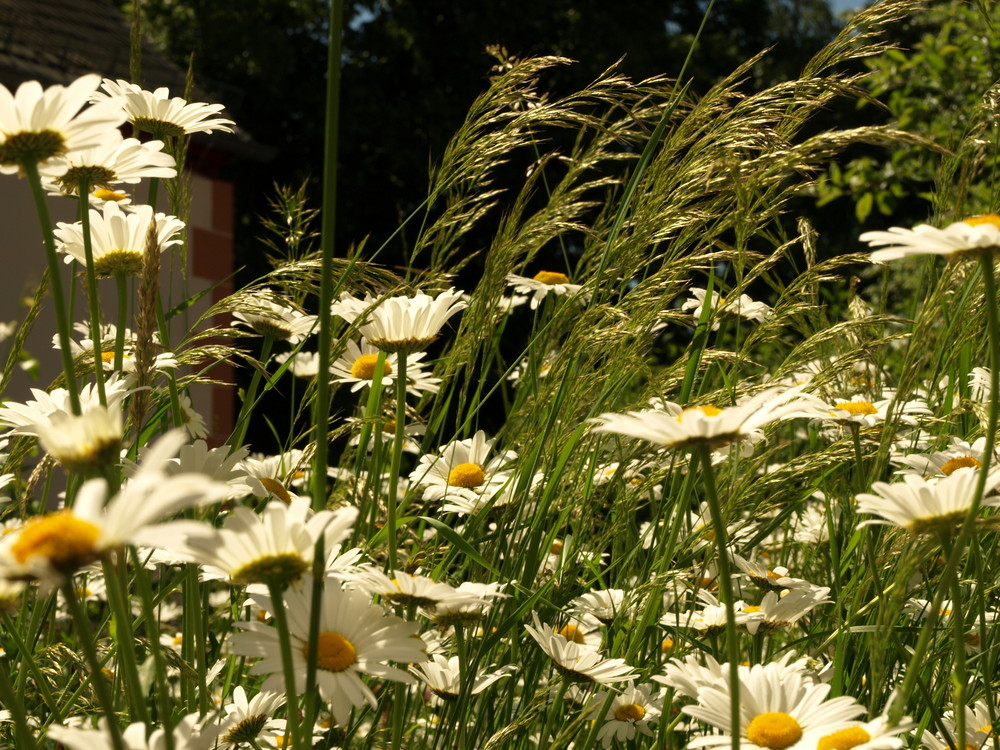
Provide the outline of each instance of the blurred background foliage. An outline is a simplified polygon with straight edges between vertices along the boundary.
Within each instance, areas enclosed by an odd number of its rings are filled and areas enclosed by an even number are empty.
[[[656,75],[677,76],[709,4],[708,0],[621,0],[505,0],[501,2],[454,3],[449,0],[355,0],[345,5],[337,238],[340,252],[370,236],[369,245],[379,246],[427,197],[428,173],[463,120],[473,100],[487,88],[495,59],[486,48],[504,50],[509,56],[560,55],[579,61],[546,79],[554,95],[581,88],[621,59],[620,70],[637,80]],[[250,4],[225,0],[141,0],[145,34],[153,37],[185,68],[191,59],[198,83],[219,96],[239,125],[276,154],[270,163],[234,163],[226,169],[237,186],[239,214],[244,222],[237,242],[246,279],[254,278],[267,268],[254,231],[274,192],[274,182],[293,186],[312,176],[317,191],[323,129],[323,90],[328,5],[322,0],[263,0]],[[751,92],[797,76],[805,62],[842,27],[825,0],[716,0],[687,71],[694,93],[703,92],[751,56],[771,48],[744,83]],[[389,264],[404,262],[416,226],[379,257]],[[512,184],[523,182],[523,174],[511,170]],[[131,10],[131,0],[120,0],[124,11]]]

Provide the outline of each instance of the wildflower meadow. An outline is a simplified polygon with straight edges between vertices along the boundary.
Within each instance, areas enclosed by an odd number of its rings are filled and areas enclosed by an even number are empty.
[[[793,79],[748,92],[756,57],[699,96],[687,86],[688,70],[637,82],[611,68],[580,91],[550,93],[545,80],[572,60],[503,56],[430,175],[426,202],[403,222],[416,233],[403,265],[382,262],[395,243],[334,246],[337,170],[338,20],[331,21],[327,132],[322,205],[280,184],[257,230],[274,251],[269,273],[215,302],[178,336],[177,323],[194,303],[161,284],[160,268],[186,244],[189,205],[184,187],[188,138],[238,129],[222,106],[91,74],[64,85],[0,87],[0,175],[33,196],[48,282],[3,344],[0,575],[0,746],[25,750],[394,749],[663,748],[773,750],[995,749],[1000,677],[997,423],[1000,334],[995,259],[1000,252],[999,184],[993,173],[1000,99],[984,89],[958,148],[945,148],[900,124],[818,129],[817,114],[866,98],[864,62],[893,48],[892,29],[921,4],[894,0],[863,10]],[[888,214],[836,253],[820,252],[820,232],[797,208],[831,181],[831,160],[857,146],[889,153],[935,148],[941,165],[925,222],[901,224]],[[29,399],[6,391],[40,308],[52,309],[62,371],[43,372]],[[191,396],[219,384],[222,363],[244,369],[228,440],[212,442]],[[76,205],[77,222],[51,221],[52,200]],[[502,201],[503,211],[485,246],[478,230]],[[265,454],[252,440],[269,433],[280,449]],[[500,185],[515,166],[517,190]]]

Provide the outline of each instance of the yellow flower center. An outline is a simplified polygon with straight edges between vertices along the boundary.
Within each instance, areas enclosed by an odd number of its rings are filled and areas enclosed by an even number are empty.
[[[559,540],[555,540],[550,547],[550,554],[554,555],[558,555],[562,554],[564,546],[563,542]]]
[[[103,278],[112,276],[119,272],[129,275],[138,275],[142,268],[143,252],[125,248],[120,248],[109,251],[94,259],[94,270],[96,275]]]
[[[271,477],[264,477],[259,479],[262,486],[270,493],[287,504],[291,504],[291,496],[282,483]]]
[[[869,742],[871,738],[870,734],[860,726],[846,728],[823,737],[818,741],[816,750],[848,750],[862,744]]]
[[[389,420],[382,425],[382,433],[388,434],[395,435],[396,429],[396,424],[395,420]]]
[[[340,672],[346,670],[357,662],[357,653],[354,645],[340,634],[331,632],[321,632],[318,637],[319,638],[317,654],[317,668],[333,672]],[[309,643],[305,643],[302,650],[308,659]]]
[[[353,364],[351,370],[351,376],[363,380],[369,380],[373,379],[379,355],[373,354],[363,354]],[[392,370],[387,360],[383,366],[383,376],[388,376]]]
[[[760,612],[760,607],[755,605],[748,606],[744,606],[741,611],[744,613],[755,613]]]
[[[975,226],[990,224],[999,229],[1000,229],[1000,217],[996,214],[991,213],[989,214],[976,215],[963,220],[966,225]]]
[[[585,642],[584,634],[581,628],[573,624],[568,624],[556,631],[556,632],[567,640],[579,644],[584,644]]]
[[[461,463],[454,467],[449,473],[448,480],[448,485],[473,489],[482,485],[485,481],[485,474],[482,466],[472,463]]]
[[[835,409],[846,411],[852,415],[867,415],[876,414],[877,410],[872,403],[864,401],[851,401],[849,402],[840,402],[835,405]]]
[[[77,518],[67,509],[30,520],[21,530],[17,539],[10,547],[10,552],[19,563],[24,564],[36,557],[46,557],[52,566],[61,571],[72,571],[95,560],[97,556],[95,546],[101,530],[95,525]]]
[[[567,284],[569,283],[569,279],[567,275],[558,272],[540,271],[533,277],[534,280],[546,285]]]
[[[941,467],[941,471],[946,475],[950,475],[958,469],[968,467],[976,469],[980,468],[982,462],[971,456],[955,457],[944,463]]]
[[[119,201],[127,199],[127,195],[125,192],[112,190],[105,188],[100,188],[93,191],[92,195],[96,198],[106,201]]]
[[[684,409],[676,418],[678,422],[682,421],[685,414],[697,411],[708,417],[715,417],[722,413],[723,410],[713,405],[703,405]]]
[[[27,163],[36,163],[44,161],[65,152],[65,139],[60,133],[49,129],[35,131],[23,131],[12,134],[8,134],[5,140],[0,146],[0,164],[9,165],[23,165]]]
[[[673,650],[675,644],[674,640],[668,637],[663,639],[661,643],[661,650],[665,655]]]
[[[275,582],[286,584],[298,581],[310,567],[310,563],[295,552],[265,555],[243,565],[229,575],[231,580],[235,585]]]
[[[105,364],[110,364],[114,362],[115,356],[115,351],[103,351],[100,356],[102,360]]]
[[[634,722],[643,719],[646,714],[646,710],[641,706],[637,704],[625,704],[615,709],[614,716],[616,720],[624,722]]]
[[[747,739],[753,744],[773,750],[784,750],[799,741],[803,734],[801,727],[794,717],[782,712],[767,712],[755,716],[748,726],[746,732]]]

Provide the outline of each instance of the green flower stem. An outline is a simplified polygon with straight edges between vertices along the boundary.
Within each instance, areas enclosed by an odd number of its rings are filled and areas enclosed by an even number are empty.
[[[570,681],[563,676],[560,680],[560,684],[549,710],[546,714],[544,729],[540,738],[539,747],[546,747],[550,746],[549,738],[552,736],[552,729],[558,716],[561,714],[566,691],[570,685]]]
[[[158,723],[164,728],[165,750],[174,750],[174,743],[172,721],[172,709],[173,703],[168,682],[162,648],[158,638],[160,627],[157,617],[149,575],[135,549],[131,551],[136,572],[135,578],[145,620],[147,639],[153,660],[158,716]]]
[[[399,351],[397,357],[397,371],[395,375],[396,393],[396,421],[391,458],[387,507],[388,571],[395,571],[397,567],[396,530],[396,516],[403,511],[404,503],[400,502],[398,510],[396,505],[398,484],[405,433],[405,408],[407,377],[407,352]]]
[[[22,703],[13,689],[8,674],[6,664],[0,662],[0,705],[4,705],[11,711],[17,740],[17,747],[27,750],[37,750],[37,744],[26,720],[26,714]]]
[[[107,586],[108,602],[112,612],[113,622],[112,631],[116,646],[116,652],[124,674],[123,679],[129,704],[131,722],[139,721],[148,724],[149,718],[146,708],[145,697],[142,693],[135,648],[132,615],[128,605],[125,564],[114,565],[106,559],[103,563],[103,573]]]
[[[304,718],[302,726],[309,732],[314,725],[319,701],[317,682],[317,665],[322,601],[325,583],[326,559],[325,540],[321,535],[314,549],[313,574],[310,605],[309,634],[306,658],[307,668],[304,698]]]
[[[184,593],[186,601],[185,612],[185,623],[190,622],[192,638],[190,642],[191,648],[189,652],[193,657],[196,676],[196,689],[198,693],[198,710],[201,715],[207,714],[210,709],[207,676],[207,654],[204,621],[203,614],[205,610],[203,598],[208,592],[199,581],[199,566],[191,564],[187,566],[184,584]],[[185,636],[185,646],[189,642]]]
[[[364,419],[361,430],[355,458],[355,476],[360,476],[367,456],[367,448],[372,436],[372,421],[381,411],[381,398],[385,371],[386,355],[385,351],[380,351],[376,363],[365,409],[363,415]],[[361,489],[359,485],[355,491],[355,502],[359,507],[359,517],[365,520],[367,528],[361,536],[365,538],[373,535],[378,518],[378,503],[372,503],[369,515],[362,507],[357,494]],[[371,465],[369,468],[367,482],[372,489],[372,497],[377,497],[381,494],[377,488],[381,480],[381,465]],[[379,452],[373,451],[373,459],[379,458]]]
[[[70,347],[70,327],[63,288],[60,265],[47,204],[36,163],[27,163],[22,165],[30,186],[43,238],[55,310],[60,352],[71,408],[74,414],[79,415],[81,411],[73,360]]]
[[[731,746],[733,750],[740,750],[740,689],[739,666],[739,642],[735,619],[734,598],[730,565],[727,532],[716,490],[714,471],[711,461],[711,451],[708,445],[699,445],[695,451],[702,463],[705,493],[714,531],[718,558],[718,573],[719,589],[723,604],[726,609],[726,635],[727,657],[729,662]]]
[[[241,408],[232,437],[228,442],[232,447],[237,449],[242,446],[249,425],[249,421],[255,404],[257,393],[262,377],[262,372],[266,367],[269,360],[274,341],[274,336],[266,335],[263,340],[259,368],[255,367],[250,385],[243,398]]]
[[[341,47],[343,0],[333,0],[330,5],[330,26],[329,30],[323,184],[323,202],[321,236],[321,267],[319,305],[318,372],[313,418],[315,449],[312,483],[313,509],[319,511],[325,504],[329,441],[328,430],[330,395],[329,368],[332,344],[330,308],[333,300],[333,264],[337,190],[337,164]]]
[[[116,332],[114,356],[114,369],[117,373],[123,370],[125,335],[128,317],[128,303],[129,297],[127,279],[125,271],[117,271],[115,275],[117,302]]]
[[[957,534],[953,540],[951,550],[941,576],[927,617],[922,627],[902,684],[893,703],[887,711],[891,724],[898,723],[905,711],[908,698],[914,687],[933,635],[945,595],[950,589],[978,516],[994,451],[1000,403],[1000,316],[997,309],[997,289],[993,266],[993,257],[988,254],[981,254],[979,258],[983,283],[989,345],[990,379],[990,398],[982,461],[974,494],[967,514]]]
[[[954,576],[952,582],[952,605],[949,617],[953,628],[953,650],[954,656],[953,679],[953,712],[955,724],[955,746],[962,747],[966,742],[966,718],[965,711],[968,676],[966,665],[964,619],[962,612],[962,594],[960,577]],[[942,550],[949,550],[950,539],[945,531],[941,535]]]
[[[82,231],[85,256],[85,270],[90,319],[90,324],[96,383],[100,404],[107,407],[107,400],[105,389],[104,363],[102,357],[101,315],[98,294],[98,288],[94,266],[90,218],[89,195],[89,180],[83,177],[78,185]]]
[[[292,659],[291,640],[282,592],[282,584],[269,581],[268,586],[271,599],[271,608],[278,634],[286,693],[287,722],[285,747],[295,750],[309,750],[309,741],[303,741],[304,737],[311,736],[310,732],[300,733],[298,723],[298,705],[295,676]]]
[[[92,624],[80,604],[73,581],[69,579],[60,587],[75,627],[75,634],[82,647],[86,661],[91,671],[91,680],[107,721],[108,730],[111,736],[111,743],[114,750],[126,750],[122,737],[119,720],[115,710],[114,701],[108,681],[102,670],[101,661],[97,652],[92,630]]]

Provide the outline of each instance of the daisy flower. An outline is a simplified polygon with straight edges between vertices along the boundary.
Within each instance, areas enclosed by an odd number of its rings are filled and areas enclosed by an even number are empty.
[[[490,583],[462,582],[455,590],[460,597],[450,601],[439,602],[431,612],[425,612],[435,624],[441,627],[475,624],[480,621],[493,606],[496,600],[509,596],[503,592],[505,584],[496,582]]]
[[[246,692],[242,686],[237,686],[232,694],[233,702],[224,706],[230,726],[219,738],[219,748],[235,748],[254,742],[273,740],[276,735],[274,717],[275,712],[286,703],[286,696],[279,692],[260,692],[251,700],[247,701]]]
[[[296,498],[289,504],[272,500],[259,515],[245,507],[235,507],[220,528],[197,521],[180,521],[161,526],[157,547],[168,549],[206,568],[210,578],[223,578],[234,585],[277,582],[287,584],[297,581],[312,567],[316,545],[320,539],[324,539],[324,549],[329,550],[350,535],[358,510],[349,506],[333,510],[325,510],[314,513],[307,498]]]
[[[582,285],[572,284],[567,276],[561,272],[540,271],[531,278],[509,273],[506,282],[513,287],[515,294],[530,295],[530,308],[535,311],[547,295],[576,297],[578,294],[580,302],[586,302],[589,298],[589,294],[581,293]]]
[[[452,288],[433,297],[421,292],[412,297],[402,295],[377,300],[369,296],[362,300],[356,299],[348,293],[343,293],[338,301],[331,306],[331,313],[351,323],[363,318],[359,327],[360,333],[376,348],[389,352],[417,352],[426,348],[436,339],[444,325],[451,317],[467,307],[461,293]]]
[[[804,673],[788,669],[787,664],[773,663],[740,670],[740,726],[731,728],[729,687],[726,681],[703,687],[698,691],[697,704],[682,707],[683,712],[717,729],[718,733],[696,737],[687,744],[689,748],[728,746],[732,743],[732,731],[739,731],[742,746],[751,750],[783,750],[797,744],[807,732],[827,735],[851,725],[854,719],[865,712],[865,708],[848,696],[826,699],[832,686],[815,682]]]
[[[607,590],[595,590],[582,595],[571,601],[569,605],[569,610],[572,614],[580,616],[589,615],[606,624],[610,623],[622,610],[625,603],[625,595],[622,589],[609,589]]]
[[[318,374],[319,362],[319,356],[317,352],[298,351],[297,353],[287,352],[279,354],[275,356],[275,361],[280,365],[290,362],[288,370],[294,376],[299,378],[308,379],[315,378]]]
[[[692,629],[703,635],[717,635],[725,631],[727,620],[727,609],[716,597],[703,589],[698,589],[697,596],[705,605],[701,608],[679,613],[675,612],[666,613],[660,620],[660,624],[667,627]],[[736,625],[749,628],[750,624],[761,619],[760,613],[748,611],[746,602],[737,601],[733,603],[734,611],[734,620]]]
[[[798,389],[771,388],[760,393],[739,405],[723,408],[707,405],[688,408],[675,415],[658,409],[649,409],[624,413],[605,413],[592,420],[595,432],[617,434],[643,439],[664,447],[685,449],[700,445],[716,448],[751,438],[753,431],[773,422],[800,417],[816,417],[822,402]]]
[[[24,525],[0,538],[0,577],[11,579],[38,579],[48,584],[57,585],[80,568],[102,558],[113,549],[129,544],[154,545],[159,535],[159,520],[182,510],[220,500],[229,493],[226,485],[209,481],[201,474],[166,475],[166,466],[184,441],[183,432],[175,430],[165,435],[147,449],[135,475],[126,482],[118,494],[107,500],[108,484],[102,479],[89,480],[80,488],[72,509],[64,509],[29,519]]]
[[[663,698],[653,694],[654,687],[647,684],[626,687],[620,694],[615,694],[607,710],[601,710],[611,694],[603,691],[596,693],[588,706],[591,719],[603,719],[605,723],[598,732],[597,738],[605,748],[610,747],[614,742],[623,743],[633,739],[639,734],[649,737],[654,736],[648,725],[657,722],[662,714]]]
[[[140,130],[153,134],[155,138],[174,137],[201,132],[210,133],[217,130],[232,133],[233,121],[217,115],[225,108],[220,104],[212,104],[197,102],[190,103],[179,97],[170,98],[168,89],[164,87],[158,88],[152,92],[144,90],[137,85],[124,80],[104,79],[100,87],[104,91],[96,91],[92,97],[93,101],[110,100],[120,107],[129,121]]]
[[[173,728],[172,737],[174,750],[210,750],[214,745],[216,738],[228,727],[223,723],[214,723],[207,726],[200,724],[200,714],[191,714],[182,718]],[[70,750],[111,750],[115,747],[105,722],[102,718],[102,729],[93,729],[73,728],[66,726],[50,726],[47,731],[47,736]],[[146,726],[142,723],[133,723],[122,731],[123,744],[126,750],[161,750],[166,747],[165,729],[157,729],[151,732],[147,739]]]
[[[457,700],[461,694],[461,671],[458,656],[446,657],[434,653],[427,662],[410,668],[411,673],[423,681],[436,696],[447,701]],[[471,682],[467,695],[477,695],[493,684],[515,672],[514,666],[507,666],[494,673],[466,676],[466,680]]]
[[[539,620],[537,613],[533,613],[534,627],[528,625],[524,627],[550,659],[558,672],[570,682],[609,684],[620,682],[630,682],[637,677],[633,668],[622,659],[606,659],[595,649],[579,644],[567,639],[550,626],[544,625]]]
[[[771,590],[765,594],[759,606],[743,606],[743,613],[759,614],[759,619],[752,619],[743,625],[752,636],[758,633],[767,634],[786,629],[819,605],[830,603],[829,595],[830,589],[825,587],[811,587],[807,588],[798,588],[780,593]]]
[[[50,392],[32,388],[31,393],[35,398],[24,403],[14,402],[6,402],[0,409],[0,425],[11,427],[12,434],[38,436],[40,428],[73,416],[67,389],[57,387]],[[128,381],[114,374],[105,381],[105,391],[108,409],[119,408],[125,395],[129,392]],[[81,413],[101,407],[96,388],[90,383],[79,390]]]
[[[362,337],[358,343],[348,340],[344,351],[338,359],[331,364],[332,382],[351,384],[351,392],[356,392],[373,383],[380,350]],[[425,365],[421,360],[426,356],[426,352],[415,352],[408,355],[406,372],[407,392],[418,397],[424,393],[435,393],[439,391],[441,379],[432,377],[423,369]],[[388,354],[384,360],[382,383],[395,381],[398,364],[398,354]]]
[[[942,229],[925,224],[920,224],[911,229],[892,227],[887,231],[872,231],[861,234],[860,240],[880,249],[871,253],[872,262],[883,262],[915,255],[938,255],[961,259],[987,253],[996,253],[1000,248],[1000,216],[993,214],[983,214],[953,223]]]
[[[746,574],[754,584],[763,589],[781,591],[786,589],[803,588],[811,588],[812,584],[802,579],[793,578],[788,576],[788,569],[782,566],[776,566],[772,569],[754,559],[749,560],[735,553],[731,553],[731,557],[736,567]]]
[[[334,719],[342,726],[347,726],[352,708],[368,704],[374,709],[378,703],[371,690],[361,679],[362,674],[411,684],[414,680],[406,671],[389,665],[389,661],[415,664],[427,659],[420,646],[416,625],[385,614],[382,608],[372,604],[368,595],[362,592],[343,588],[336,581],[328,580],[324,585],[320,609],[316,677],[321,699],[331,702]],[[235,623],[245,631],[231,636],[232,653],[259,659],[251,669],[252,674],[268,675],[261,689],[284,692],[285,688],[277,629],[256,620]],[[286,589],[283,597],[288,616],[297,693],[305,690],[309,641],[312,587],[308,576],[303,587]],[[273,611],[274,604],[268,596],[251,593],[250,598],[264,610]]]
[[[904,476],[900,482],[891,483],[877,482],[871,486],[876,494],[862,493],[857,495],[857,512],[881,516],[881,520],[871,520],[864,523],[894,525],[906,529],[914,534],[929,533],[941,528],[951,530],[966,517],[972,502],[979,477],[977,470],[968,467],[955,470],[951,475],[938,479],[927,479],[913,474]],[[986,479],[984,493],[989,493],[1000,484],[1000,471],[990,474]],[[994,507],[1000,505],[1000,497],[983,497],[981,505]]]
[[[141,269],[151,225],[155,222],[157,250],[162,253],[166,248],[184,242],[181,233],[185,227],[185,223],[175,217],[155,212],[151,206],[135,206],[127,214],[114,202],[105,202],[102,211],[90,209],[90,224],[94,271],[98,277],[108,277],[120,272],[137,276]],[[57,249],[64,254],[67,263],[75,260],[85,265],[86,259],[82,222],[71,224],[60,222],[54,231],[57,241]]]
[[[279,340],[285,340],[294,345],[316,330],[317,317],[313,315],[306,315],[296,308],[279,302],[269,295],[254,294],[246,297],[244,310],[234,312],[233,316],[239,325],[244,325],[263,336],[269,336]]]
[[[495,439],[487,439],[484,431],[480,430],[470,439],[454,441],[439,448],[440,455],[423,455],[409,477],[412,484],[423,486],[423,500],[450,500],[457,496],[473,503],[482,504],[497,496],[512,482],[513,470],[509,467],[517,458],[517,454],[511,451],[504,451],[492,456]]]
[[[912,729],[913,724],[909,717],[904,718],[895,724],[891,724],[888,717],[882,715],[869,722],[858,722],[837,731],[827,734],[822,731],[808,733],[797,746],[801,750],[898,750],[907,744],[899,735]]]
[[[929,453],[916,453],[890,457],[893,463],[907,467],[898,471],[899,474],[915,474],[925,477],[941,477],[950,475],[960,468],[967,467],[975,469],[981,468],[986,439],[982,437],[970,444],[958,438],[952,437],[950,446],[943,451],[936,451]]]
[[[74,360],[80,360],[86,366],[91,366],[94,358],[94,343],[91,337],[90,323],[78,322],[72,327],[84,337],[80,340],[70,339],[69,346]],[[107,323],[100,326],[100,336],[99,349],[104,371],[115,372],[115,349],[117,337],[117,328],[115,324]],[[136,368],[135,353],[138,339],[131,329],[125,327],[123,337],[123,345],[121,371],[125,373],[134,373]],[[158,370],[176,369],[179,365],[173,352],[162,352],[155,355],[151,368]],[[53,336],[53,348],[58,349],[62,346],[58,333]],[[154,332],[154,342],[159,345],[159,336]]]
[[[231,489],[230,499],[234,499],[251,494],[247,474],[242,467],[242,462],[249,453],[249,449],[245,447],[233,451],[227,444],[209,449],[204,439],[198,439],[194,443],[182,446],[177,457],[166,468],[168,474],[199,473],[208,476],[212,481],[226,483]]]
[[[117,460],[122,439],[122,416],[119,406],[108,408],[98,405],[85,411],[80,415],[67,415],[61,412],[54,415],[50,421],[38,425],[37,432],[39,441],[44,450],[67,471],[85,471],[96,468],[108,462]]]
[[[429,578],[400,571],[393,571],[388,575],[373,567],[365,567],[349,577],[347,581],[348,586],[361,589],[373,595],[378,595],[385,601],[406,606],[420,607],[432,611],[439,605],[455,605],[468,603],[470,594],[461,592],[444,582],[436,582]]]
[[[872,428],[886,421],[891,406],[893,417],[900,424],[914,427],[919,425],[916,416],[930,416],[931,412],[926,403],[919,399],[900,403],[891,397],[879,400],[869,401],[865,396],[855,395],[845,399],[834,401],[825,419],[846,426],[855,426],[863,428]]]
[[[947,743],[936,734],[926,731],[921,736],[921,744],[930,750],[949,750],[956,745],[975,750],[988,747],[997,748],[997,743],[990,718],[990,712],[985,700],[979,700],[972,707],[965,706],[965,739],[956,738],[956,725],[953,712],[946,712],[941,719],[949,738],[954,738]],[[954,739],[958,739],[957,744]]]
[[[49,177],[49,169],[45,167],[39,169],[43,177],[48,177],[61,192],[70,195],[77,195],[81,182],[85,181],[90,190],[109,189],[118,183],[136,184],[145,178],[156,178],[169,179],[177,176],[175,159],[169,154],[163,152],[164,145],[162,141],[141,142],[133,137],[116,142],[112,140],[97,146],[68,153],[65,158],[69,167],[57,177]]]
[[[99,83],[99,75],[85,75],[68,86],[54,85],[44,89],[38,81],[22,82],[13,95],[5,86],[0,85],[0,174],[15,174],[27,164],[36,164],[50,175],[59,177],[69,166],[65,158],[66,153],[100,146],[109,140],[118,141],[121,137],[117,129],[126,118],[115,105],[84,107]]]
[[[735,301],[730,298],[720,297],[718,292],[712,291],[711,310],[712,330],[718,330],[720,326],[720,318],[724,315],[730,315],[761,323],[769,319],[772,315],[772,309],[767,304],[755,301],[745,294],[741,294]],[[707,294],[707,289],[694,287],[689,290],[694,297],[685,301],[681,306],[682,311],[691,310],[695,322],[700,321]]]

